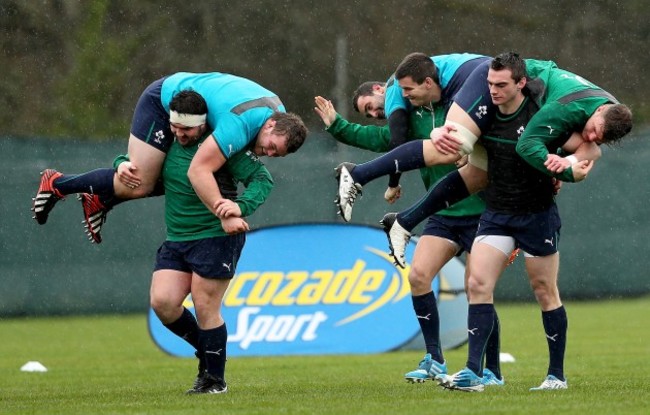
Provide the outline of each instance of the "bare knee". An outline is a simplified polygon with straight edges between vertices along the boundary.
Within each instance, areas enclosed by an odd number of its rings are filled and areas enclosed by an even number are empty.
[[[482,278],[472,275],[471,274],[467,280],[467,287],[466,287],[468,296],[471,302],[475,304],[478,303],[487,303],[492,302],[492,294],[493,284],[489,283],[486,279]]]
[[[433,279],[436,275],[431,275],[426,272],[421,266],[414,262],[409,273],[408,277],[411,289],[413,295],[421,295],[426,294],[432,290],[431,285]]]
[[[539,304],[543,310],[553,309],[558,307],[560,304],[559,291],[556,284],[550,283],[546,281],[540,280],[530,281],[536,299]]]
[[[163,324],[167,324],[171,323],[175,321],[179,318],[182,311],[182,306],[173,301],[168,298],[161,296],[157,296],[152,293],[150,301],[150,304],[155,313]]]

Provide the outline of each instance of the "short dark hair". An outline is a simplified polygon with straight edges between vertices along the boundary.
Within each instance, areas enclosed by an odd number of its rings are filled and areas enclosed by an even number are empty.
[[[302,146],[306,138],[308,131],[304,123],[300,117],[293,113],[274,112],[270,118],[276,122],[273,129],[274,133],[286,135],[287,149],[287,153],[294,153]]]
[[[356,112],[360,112],[358,105],[358,101],[360,97],[365,96],[370,96],[374,94],[374,86],[377,85],[384,86],[386,82],[374,81],[367,81],[360,84],[354,92],[352,100],[353,107]]]
[[[440,85],[437,71],[434,63],[430,57],[423,53],[416,52],[406,56],[398,66],[395,72],[395,79],[399,80],[409,76],[418,84],[422,84],[427,77],[432,79],[436,84]]]
[[[504,52],[494,57],[490,63],[490,69],[498,71],[507,69],[511,71],[513,80],[517,83],[527,76],[525,60],[521,58],[519,54],[514,52]]]
[[[170,109],[182,114],[207,114],[207,104],[204,98],[200,94],[193,90],[182,90],[174,95],[169,105]]]
[[[623,137],[631,131],[633,126],[632,113],[630,108],[623,104],[614,104],[605,110],[603,116],[604,120],[603,133],[603,143],[612,144],[619,142]]]

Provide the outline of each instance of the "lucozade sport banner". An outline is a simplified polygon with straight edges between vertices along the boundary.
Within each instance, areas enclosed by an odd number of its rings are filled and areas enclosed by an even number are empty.
[[[387,238],[381,229],[361,225],[339,224],[300,224],[265,228],[250,232],[234,277],[224,298],[222,313],[228,329],[228,356],[311,354],[334,354],[375,353],[394,350],[408,343],[419,333],[419,326],[413,312],[408,275],[415,245],[412,241],[406,249],[407,266],[404,270],[396,266],[387,252]],[[194,356],[194,349],[164,327],[151,309],[148,317],[150,333],[155,343],[167,353],[178,356]],[[194,313],[190,295],[184,305]],[[438,293],[438,277],[433,284],[434,293]],[[452,271],[458,274],[458,263]]]

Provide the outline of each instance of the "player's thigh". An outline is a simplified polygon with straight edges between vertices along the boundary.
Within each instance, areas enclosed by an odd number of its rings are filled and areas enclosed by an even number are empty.
[[[236,269],[246,238],[245,233],[228,235],[201,239],[193,242],[192,247],[187,256],[187,260],[193,270],[191,290],[197,316],[200,321],[201,327],[220,318],[221,303],[225,292],[231,280],[234,276]]]
[[[473,292],[492,293],[497,282],[501,274],[507,265],[508,255],[500,248],[496,247],[492,244],[486,242],[485,236],[477,236],[472,247],[470,262],[470,275],[468,283],[468,288],[470,293],[470,297],[474,303]]]
[[[192,286],[191,288],[193,300],[203,303],[214,303],[215,308],[219,307],[219,309],[225,293],[230,283],[231,279],[215,279],[202,277],[195,273],[192,276]]]
[[[526,256],[525,260],[526,268],[529,278],[530,284],[539,303],[544,311],[555,309],[561,305],[557,283],[559,268],[559,252],[554,254],[541,257]]]
[[[455,96],[446,118],[447,122],[454,122],[459,124],[468,129],[470,133],[477,137],[483,132],[487,131],[492,123],[496,108],[492,101],[488,85],[486,81],[490,65],[489,60],[486,60],[475,68],[464,81],[462,86]]]
[[[163,151],[149,144],[133,135],[130,135],[129,139],[128,150],[129,158],[133,165],[137,167],[136,174],[141,180],[143,184],[153,185],[158,180],[166,155]]]
[[[526,256],[525,263],[527,272],[531,281],[535,281],[555,283],[557,279],[559,268],[559,252],[554,254],[540,257]]]
[[[481,131],[476,122],[472,118],[461,106],[454,102],[450,107],[446,117],[446,121],[454,123],[459,124],[467,129],[474,135],[478,138],[481,134]]]
[[[191,292],[197,318],[200,327],[205,330],[221,326],[223,323],[221,312],[222,301],[231,279],[211,279],[202,277],[195,273],[192,275],[192,287]]]
[[[423,148],[423,153],[425,164],[428,166],[450,164],[454,163],[462,157],[457,153],[441,154],[435,147],[431,140],[422,140]]]
[[[458,170],[469,192],[472,194],[487,187],[488,181],[487,171],[476,166],[473,164],[469,163],[464,166]]]

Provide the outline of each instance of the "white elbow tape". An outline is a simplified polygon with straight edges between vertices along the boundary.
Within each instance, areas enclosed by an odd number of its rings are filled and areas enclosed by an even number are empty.
[[[565,159],[569,161],[571,164],[572,165],[578,163],[578,161],[577,157],[573,155],[570,155],[565,157]]]
[[[473,149],[474,145],[478,139],[478,137],[472,133],[469,129],[464,126],[463,125],[453,121],[447,121],[446,124],[455,127],[456,131],[452,133],[456,137],[462,141],[462,144],[460,152],[461,156],[467,155],[471,153]]]

